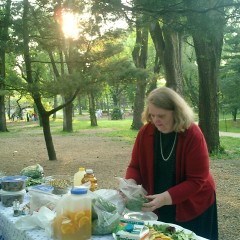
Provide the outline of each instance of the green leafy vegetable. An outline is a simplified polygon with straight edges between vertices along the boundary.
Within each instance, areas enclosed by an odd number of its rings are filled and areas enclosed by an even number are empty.
[[[139,196],[132,198],[127,199],[126,205],[126,209],[127,208],[132,211],[141,211],[141,210],[143,203],[149,202],[148,201],[143,195],[139,194]]]
[[[187,233],[183,230],[176,230],[176,228],[172,226],[165,224],[157,224],[149,225],[149,224],[146,226],[158,233],[163,233],[165,235],[170,237],[174,240],[196,240],[196,235],[193,233]]]

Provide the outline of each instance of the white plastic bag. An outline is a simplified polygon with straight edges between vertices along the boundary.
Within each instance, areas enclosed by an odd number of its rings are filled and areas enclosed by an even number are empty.
[[[141,186],[143,185],[138,185],[132,181],[127,179],[117,177],[119,178],[117,178],[119,181],[119,189],[125,196],[125,198],[126,208],[132,211],[141,211],[141,210],[143,203],[147,202],[148,201],[145,197],[147,193],[145,189]]]
[[[125,208],[125,203],[123,199],[119,193],[119,191],[112,189],[100,189],[93,192],[108,201],[115,205],[120,215],[122,214]]]
[[[119,223],[121,216],[119,213],[115,204],[96,193],[96,190],[95,192],[91,192],[92,202],[92,221],[93,219],[92,226],[92,234],[95,235],[100,235],[111,234],[117,226]]]
[[[52,222],[55,217],[55,213],[48,208],[44,206],[40,208],[38,212],[33,212],[33,214],[28,216],[22,217],[16,221],[15,225],[17,229],[22,230],[30,230],[39,227],[45,230],[45,232],[48,237],[52,237],[53,232],[52,229]]]

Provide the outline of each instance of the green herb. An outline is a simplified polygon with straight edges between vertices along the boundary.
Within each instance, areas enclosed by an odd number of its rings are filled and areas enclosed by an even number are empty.
[[[32,179],[34,178],[28,178],[26,182],[26,186],[29,187],[29,186],[42,185],[40,184],[44,183],[44,179],[42,178]]]
[[[127,208],[132,211],[141,211],[141,210],[143,203],[149,202],[148,201],[143,195],[139,194],[139,196],[133,198],[129,198],[126,203],[126,208]]]

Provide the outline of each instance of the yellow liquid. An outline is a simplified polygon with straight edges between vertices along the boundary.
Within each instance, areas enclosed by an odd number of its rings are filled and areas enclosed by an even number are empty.
[[[85,211],[81,211],[73,212],[67,211],[60,215],[55,218],[53,224],[54,239],[65,240],[86,240],[91,239],[91,229],[92,225],[91,216],[91,210],[83,210]]]
[[[90,191],[93,191],[97,189],[97,180],[95,176],[93,175],[95,174],[85,174],[84,178],[82,180],[82,184],[83,184],[90,181],[91,183]]]

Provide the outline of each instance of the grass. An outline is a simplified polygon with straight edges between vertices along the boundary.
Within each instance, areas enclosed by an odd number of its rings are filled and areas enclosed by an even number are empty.
[[[138,131],[134,130],[131,130],[132,119],[128,118],[123,120],[109,120],[105,118],[98,120],[98,126],[94,127],[91,127],[89,118],[85,116],[81,117],[75,117],[73,121],[73,126],[74,132],[70,133],[64,132],[62,130],[62,119],[58,119],[54,121],[51,121],[51,131],[53,135],[62,135],[66,136],[77,135],[88,135],[93,133],[89,132],[81,130],[92,129],[100,130],[102,129],[107,131],[95,131],[94,134],[97,136],[105,138],[110,138],[114,141],[125,141],[132,145],[134,142],[137,135]],[[227,137],[221,136],[220,141],[221,149],[225,150],[219,153],[211,154],[210,158],[214,160],[219,159],[239,159],[240,151],[239,138]],[[25,133],[35,135],[42,135],[42,130],[39,126],[37,122],[14,122],[7,125],[9,132],[7,133],[1,133],[1,138],[13,136],[21,138],[22,133]],[[235,122],[231,120],[220,120],[220,131],[225,131],[226,127],[229,132],[240,132],[240,119]]]
[[[219,127],[220,131],[229,132],[231,132],[240,133],[240,119],[237,119],[237,121],[235,121],[228,119],[224,119],[219,121]]]

